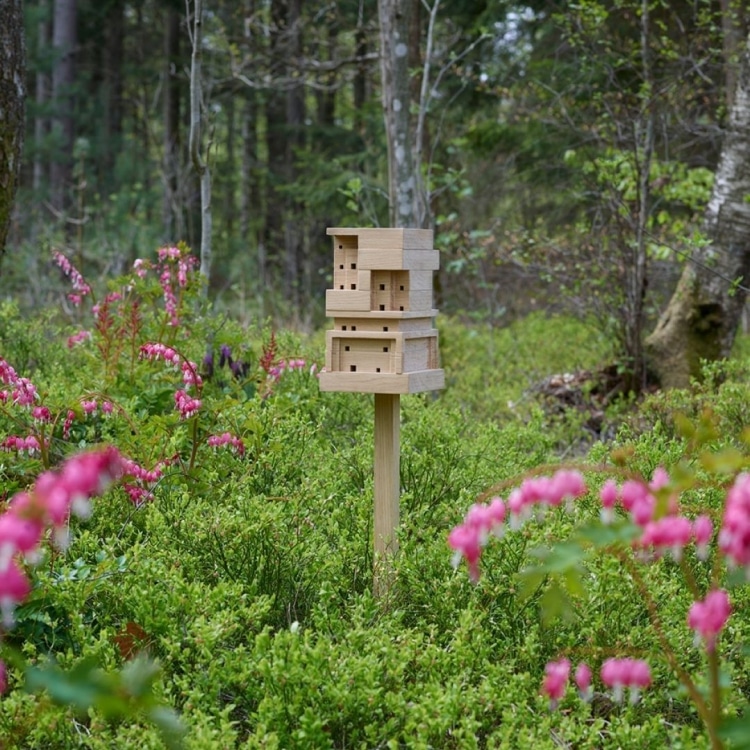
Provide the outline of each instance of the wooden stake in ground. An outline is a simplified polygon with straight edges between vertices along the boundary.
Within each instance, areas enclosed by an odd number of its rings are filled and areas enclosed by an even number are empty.
[[[432,276],[439,263],[439,254],[433,247],[433,231],[416,229],[366,229],[336,228],[327,230],[334,243],[334,287],[326,292],[326,312],[334,321],[334,328],[326,333],[326,366],[320,377],[320,390],[375,393],[374,466],[374,591],[379,596],[387,591],[391,568],[390,562],[398,550],[397,531],[399,523],[400,465],[400,395],[439,389],[444,386],[444,372],[439,367],[438,336],[432,322],[437,312],[432,306]]]
[[[400,511],[400,394],[375,394],[374,425],[374,542],[375,590],[376,596],[384,592],[379,589],[387,589],[388,558],[398,552],[398,540],[396,534],[399,525]]]

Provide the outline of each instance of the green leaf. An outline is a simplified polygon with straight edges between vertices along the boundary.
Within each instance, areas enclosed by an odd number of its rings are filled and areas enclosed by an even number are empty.
[[[571,600],[564,588],[556,582],[552,582],[542,595],[540,604],[542,615],[542,622],[545,627],[549,626],[559,619],[570,621],[574,620],[574,608]]]
[[[602,549],[619,543],[628,544],[641,533],[639,528],[625,519],[619,518],[609,525],[593,522],[579,528],[577,534],[580,539],[591,544],[596,549]]]
[[[538,547],[530,551],[530,555],[541,560],[541,564],[534,568],[546,573],[563,573],[579,565],[589,555],[579,542],[570,540],[556,543],[553,548]]]
[[[26,668],[24,689],[30,693],[46,690],[55,703],[63,705],[71,705],[82,711],[87,709],[95,704],[101,693],[101,687],[100,682],[97,678],[97,668],[91,660],[84,660],[70,672],[64,672],[52,661],[42,667],[31,666]]]
[[[168,707],[162,706],[156,706],[148,711],[147,716],[150,720],[159,730],[165,744],[169,750],[179,750],[183,745],[182,741],[187,731],[187,730],[176,711]]]
[[[745,465],[746,459],[740,451],[732,447],[728,447],[716,453],[704,452],[700,455],[700,463],[706,470],[715,474],[726,475],[733,475]]]
[[[150,659],[141,653],[140,655],[126,664],[123,668],[121,674],[122,684],[125,690],[131,695],[137,698],[141,698],[150,693],[154,681],[158,675],[160,670],[158,663]]]
[[[719,736],[724,740],[731,744],[732,750],[743,750],[750,749],[750,716],[746,715],[745,716],[732,718],[723,720],[719,727]]]

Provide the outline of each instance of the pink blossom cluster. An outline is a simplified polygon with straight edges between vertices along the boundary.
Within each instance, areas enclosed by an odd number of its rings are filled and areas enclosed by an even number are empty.
[[[642,690],[651,685],[651,672],[648,663],[643,660],[628,658],[610,658],[603,663],[600,672],[600,676],[604,685],[613,690],[613,697],[616,702],[622,702],[625,689],[629,689],[631,703],[636,703]]]
[[[80,305],[83,297],[91,293],[91,288],[85,281],[79,271],[74,267],[66,256],[56,250],[53,253],[53,260],[70,280],[74,291],[67,295],[69,300],[76,306]]]
[[[268,374],[272,379],[276,380],[280,379],[285,372],[289,372],[297,370],[302,370],[306,368],[306,363],[304,359],[296,358],[297,359],[281,360],[276,364],[269,368]]]
[[[75,412],[71,410],[68,410],[63,426],[63,438],[67,441],[70,437],[70,432],[73,422],[75,418]]]
[[[146,275],[148,270],[151,266],[150,262],[141,258],[139,258],[134,261],[133,266],[133,270],[139,278],[144,278]]]
[[[198,388],[202,388],[203,382],[198,370],[197,364],[189,360],[184,359],[173,349],[160,343],[145,343],[140,348],[140,357],[157,360],[161,359],[177,368],[181,369],[184,383],[186,387],[194,386]],[[186,419],[194,415],[201,408],[201,400],[190,396],[183,390],[178,390],[175,394],[175,406],[179,411],[182,419]]]
[[[569,679],[571,665],[569,659],[563,658],[557,661],[548,662],[545,668],[545,675],[542,685],[542,693],[546,695],[550,698],[552,708],[556,707],[557,703],[562,699],[566,690]]]
[[[197,369],[197,364],[191,361],[187,360],[182,362],[181,368],[183,375],[183,381],[186,386],[193,386],[200,388],[203,383],[202,379]]]
[[[163,263],[167,260],[176,260],[180,258],[182,254],[180,249],[175,246],[165,246],[158,249],[157,254],[159,261]]]
[[[581,473],[575,470],[561,469],[551,477],[533,477],[525,479],[519,488],[514,489],[509,495],[507,505],[510,516],[510,523],[512,529],[519,529],[525,521],[532,517],[535,510],[543,512],[545,507],[559,507],[564,500],[568,502],[585,494],[587,490]]]
[[[72,348],[77,345],[87,340],[91,340],[91,332],[84,330],[82,330],[70,336],[67,340],[67,344],[68,348]]]
[[[198,371],[198,365],[194,362],[189,360],[185,360],[172,348],[157,342],[150,342],[140,346],[140,357],[145,359],[156,360],[162,359],[167,363],[177,368],[181,368],[183,375],[183,381],[186,386],[191,386],[202,387],[202,379]]]
[[[168,268],[163,270],[160,276],[160,283],[162,287],[165,306],[165,310],[169,317],[169,325],[175,327],[179,326],[179,318],[177,314],[178,303],[172,287],[172,281],[171,272]]]
[[[602,507],[601,515],[603,523],[610,523],[614,520],[616,507],[619,503],[635,524],[641,527],[642,532],[635,546],[657,557],[669,551],[675,560],[679,560],[685,547],[694,541],[699,559],[707,559],[708,546],[713,534],[713,526],[709,516],[701,515],[693,521],[680,514],[676,496],[668,496],[663,515],[658,515],[656,493],[669,485],[669,476],[662,467],[655,471],[650,483],[629,479],[620,487],[611,479],[604,483],[600,491]]]
[[[37,437],[30,435],[26,437],[22,437],[11,435],[5,438],[0,444],[0,450],[22,452],[26,452],[30,455],[37,454],[40,450],[40,445]]]
[[[500,497],[494,497],[489,504],[485,505],[476,503],[470,507],[464,519],[463,523],[455,527],[448,536],[448,544],[454,551],[452,563],[454,567],[458,566],[462,558],[466,560],[471,580],[475,582],[480,578],[479,565],[482,549],[486,546],[491,534],[499,537],[503,534],[506,514],[506,505]]]
[[[141,481],[148,483],[155,483],[162,477],[163,471],[159,463],[156,464],[153,469],[148,470],[133,460],[128,458],[123,458],[122,462],[123,468],[122,472],[123,476],[132,476]]]
[[[122,486],[133,504],[138,507],[148,500],[153,498],[151,487],[163,476],[163,466],[167,465],[171,462],[167,460],[159,462],[150,470],[147,469],[131,459],[123,458],[123,477],[130,476],[134,478],[137,483],[129,482],[124,482]]]
[[[157,342],[150,342],[140,346],[140,357],[151,360],[155,360],[164,359],[165,362],[172,365],[176,368],[180,366],[181,358],[179,354],[172,348]]]
[[[36,388],[31,381],[23,377],[19,377],[13,367],[4,359],[0,358],[0,382],[13,387],[12,392],[4,391],[0,391],[0,401],[5,402],[10,398],[14,403],[20,406],[31,406],[37,398],[37,392]]]
[[[627,658],[609,658],[601,665],[600,678],[605,687],[612,690],[615,702],[622,702],[625,689],[629,689],[631,702],[637,702],[640,692],[651,684],[651,674],[649,665],[645,661]],[[550,705],[553,710],[564,696],[569,681],[571,665],[567,658],[547,663],[545,670],[545,675],[540,692],[550,698]],[[592,673],[590,667],[582,661],[577,667],[574,677],[580,698],[589,701],[592,696]]]
[[[0,382],[7,384],[14,384],[18,378],[17,374],[13,367],[5,360],[0,357]]]
[[[86,414],[90,414],[95,412],[97,410],[98,406],[96,399],[87,400],[83,399],[81,402],[81,406],[83,410]]]
[[[161,247],[157,252],[159,264],[158,269],[160,282],[163,294],[165,309],[169,317],[169,325],[175,327],[179,325],[178,309],[179,303],[173,286],[175,266],[177,287],[183,288],[187,286],[189,271],[197,265],[197,258],[183,253],[177,246]],[[142,260],[134,265],[134,269],[140,277],[145,276],[146,270],[151,265]]]
[[[195,415],[200,408],[202,404],[201,400],[190,396],[183,390],[176,391],[174,396],[175,402],[175,406],[180,413],[181,419],[187,419]]]
[[[0,612],[5,627],[12,627],[15,608],[26,599],[31,591],[31,584],[20,564],[22,555],[29,563],[38,560],[38,551],[47,528],[52,528],[55,540],[59,543],[67,543],[68,537],[67,523],[71,513],[86,517],[90,514],[90,498],[103,492],[121,473],[120,455],[114,447],[102,450],[78,455],[68,459],[59,471],[48,471],[38,477],[30,492],[20,492],[11,499],[7,509],[0,517]],[[0,694],[7,689],[7,672],[5,664],[0,660]]]
[[[563,469],[551,477],[529,478],[511,492],[506,503],[499,497],[494,497],[488,505],[474,504],[468,511],[463,522],[451,531],[448,538],[448,544],[454,551],[453,563],[456,568],[462,558],[466,559],[471,579],[476,582],[479,577],[479,561],[482,550],[486,545],[491,535],[502,536],[506,514],[510,515],[510,528],[519,528],[523,522],[533,514],[534,509],[542,509],[547,506],[556,507],[567,501],[580,497],[587,491],[582,475],[578,471]]]
[[[208,437],[207,442],[209,446],[218,447],[228,445],[232,447],[240,456],[244,455],[246,449],[242,440],[228,432],[226,432],[220,435],[213,435]]]
[[[99,410],[106,415],[112,414],[114,410],[114,405],[109,401],[105,400],[100,403],[95,399],[88,400],[84,399],[81,402],[81,407],[86,414],[92,414]]]
[[[718,538],[718,544],[732,566],[745,568],[750,578],[750,474],[743,472],[737,476],[727,495],[721,527]]]
[[[45,406],[37,406],[32,408],[32,418],[36,421],[43,423],[48,423],[52,421],[52,416],[51,412],[49,408]]]
[[[694,602],[688,613],[688,626],[694,630],[698,641],[702,639],[706,646],[707,651],[714,652],[718,636],[723,629],[732,611],[728,595],[726,591],[719,589],[709,592],[703,600]]]
[[[46,529],[51,527],[56,541],[67,543],[67,523],[71,512],[83,518],[90,515],[90,498],[104,492],[121,474],[121,458],[116,448],[107,449],[80,454],[67,460],[59,471],[48,471],[39,476],[30,492],[17,493],[11,500],[8,509],[0,518],[0,610],[7,626],[11,623],[14,608],[30,592],[30,584],[19,566],[18,555],[34,560]]]

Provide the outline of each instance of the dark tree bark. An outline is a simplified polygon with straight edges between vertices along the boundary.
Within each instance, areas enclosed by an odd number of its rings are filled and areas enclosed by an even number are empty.
[[[353,96],[355,129],[360,135],[364,135],[364,118],[362,113],[368,96],[368,66],[365,60],[368,51],[368,37],[363,18],[363,5],[361,2],[355,35],[356,55],[360,62],[357,65],[356,73],[353,79]]]
[[[25,54],[23,16],[21,0],[4,0],[0,5],[0,254],[4,252],[11,220],[11,214],[18,183],[24,131],[25,111]]]
[[[73,86],[75,82],[75,71],[74,58],[77,42],[77,7],[76,0],[54,0],[53,43],[56,54],[56,59],[52,75],[52,97],[55,110],[53,129],[56,135],[58,148],[51,165],[51,196],[53,205],[60,211],[64,210],[69,201],[72,173],[75,126],[73,106]]]
[[[284,225],[285,269],[285,278],[284,289],[286,298],[290,300],[293,310],[298,310],[300,306],[300,263],[302,252],[301,218],[303,207],[288,194],[285,200],[286,214]],[[302,144],[302,132],[305,116],[304,90],[301,84],[289,86],[286,99],[286,128],[287,134],[285,156],[285,176],[287,185],[291,185],[297,178],[296,159],[296,151]],[[287,59],[290,63],[289,73],[293,75],[295,65],[302,55],[302,45],[301,0],[289,0],[288,30],[289,38]]]
[[[166,21],[164,29],[164,56],[165,60],[163,89],[164,149],[163,166],[164,194],[162,214],[165,242],[171,242],[183,238],[185,230],[182,210],[178,197],[180,193],[179,185],[181,140],[180,135],[180,95],[181,83],[179,75],[180,63],[180,14],[171,6],[166,12]]]
[[[49,175],[49,162],[42,147],[49,132],[49,119],[44,114],[50,94],[50,75],[47,67],[41,64],[35,75],[35,92],[36,114],[34,120],[34,137],[35,143],[33,169],[33,188],[37,196],[41,196],[41,191],[46,188]],[[46,0],[41,0],[40,5],[44,12],[44,19],[39,22],[37,28],[37,58],[41,58],[44,50],[48,49],[51,42],[51,33],[52,29],[49,14],[49,6]]]
[[[103,54],[103,99],[105,103],[104,122],[104,152],[102,156],[103,173],[102,188],[108,192],[116,189],[113,173],[117,155],[121,149],[122,141],[123,111],[123,67],[125,32],[125,3],[119,0],[109,7],[104,35],[105,47]]]
[[[652,367],[664,387],[687,387],[692,377],[699,377],[702,359],[714,361],[729,356],[738,329],[750,282],[750,204],[747,199],[750,192],[750,45],[748,37],[741,57],[737,86],[712,193],[704,219],[705,245],[696,249],[685,267],[673,297],[646,344]]]

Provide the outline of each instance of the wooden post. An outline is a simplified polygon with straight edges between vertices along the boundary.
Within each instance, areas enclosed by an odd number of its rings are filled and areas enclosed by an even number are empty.
[[[326,365],[319,378],[320,391],[373,393],[375,397],[374,450],[374,592],[377,597],[387,593],[393,572],[393,556],[398,552],[397,531],[399,525],[400,465],[400,396],[444,388],[444,372],[439,366],[437,331],[432,322],[438,310],[433,309],[432,276],[439,267],[439,252],[433,248],[432,230],[401,228],[327,228],[327,234],[333,238],[333,288],[326,290],[326,314],[334,319],[334,328],[326,332]]]
[[[398,543],[396,533],[399,523],[400,467],[400,396],[396,394],[376,394],[375,399],[374,445],[374,590],[377,596],[387,591],[390,568],[390,558],[398,551]]]

